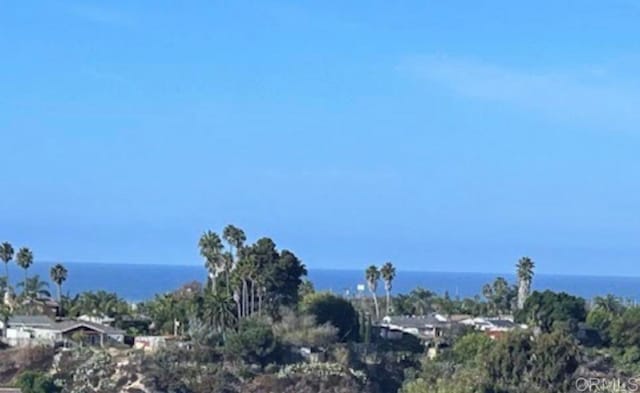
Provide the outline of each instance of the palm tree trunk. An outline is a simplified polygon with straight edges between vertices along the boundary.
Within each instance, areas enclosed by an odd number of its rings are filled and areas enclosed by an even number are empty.
[[[259,288],[257,289],[258,293],[258,314],[261,315],[262,311],[262,288]]]
[[[243,313],[243,317],[247,317],[248,315],[247,311],[248,307],[248,298],[247,283],[246,279],[242,278],[243,283],[242,294]]]
[[[60,317],[64,316],[63,310],[62,299],[62,285],[61,283],[57,283],[57,287],[58,301],[59,307],[58,311],[60,315]]]
[[[379,319],[379,308],[378,301],[376,295],[373,291],[371,291],[374,303],[375,310],[376,314],[376,319]]]
[[[390,313],[390,292],[389,290],[385,288],[386,294],[386,314],[389,315]]]
[[[251,313],[253,314],[255,311],[255,291],[256,289],[254,280],[251,280]]]
[[[237,310],[237,318],[238,322],[240,320],[242,316],[241,303],[241,297],[238,288],[234,288],[234,292],[233,299],[235,301]]]
[[[521,279],[518,286],[517,307],[519,309],[523,309],[526,298],[528,294],[528,284],[526,280],[522,279]]]
[[[27,294],[27,285],[28,275],[28,271],[27,269],[23,269],[25,270],[25,275],[23,291],[23,294],[26,298]]]
[[[6,281],[7,291],[10,285],[9,277],[8,262],[6,262],[5,265],[5,273]]]

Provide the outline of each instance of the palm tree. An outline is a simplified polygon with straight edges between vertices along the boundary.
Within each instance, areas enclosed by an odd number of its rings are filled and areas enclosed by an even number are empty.
[[[420,287],[419,287],[409,292],[409,301],[412,312],[412,314],[419,315],[426,315],[429,311],[433,309],[433,302],[435,295],[434,293],[430,291]]]
[[[3,242],[0,246],[0,260],[4,261],[5,267],[5,275],[7,288],[10,285],[9,278],[8,264],[13,258],[14,254],[14,250],[12,246],[9,242]]]
[[[66,268],[61,264],[57,264],[51,268],[50,272],[50,276],[52,280],[57,286],[57,299],[60,304],[62,300],[62,284],[67,278],[68,272]]]
[[[392,283],[396,275],[396,270],[391,262],[387,262],[380,268],[380,273],[384,282],[384,286],[386,295],[386,311],[387,315],[390,314],[391,310],[390,298],[390,294],[392,287]]]
[[[246,236],[243,230],[232,225],[227,225],[223,231],[223,239],[229,244],[231,255],[237,255],[238,251],[242,248],[246,240]],[[235,248],[235,253],[233,252]]]
[[[39,275],[35,275],[34,277],[29,277],[23,282],[19,283],[17,286],[23,288],[22,292],[25,297],[33,299],[40,297],[50,297],[49,287],[49,283],[45,281],[41,280]]]
[[[33,263],[33,254],[30,249],[26,248],[27,247],[23,247],[19,249],[19,250],[16,256],[16,261],[18,265],[25,271],[25,277],[23,285],[23,294],[26,294],[28,274],[28,269]]]
[[[249,285],[250,281],[253,284],[252,278],[256,273],[256,269],[253,258],[245,257],[238,262],[234,271],[235,280],[234,281],[238,287],[241,287],[240,296],[241,308],[241,317],[248,317],[253,310],[250,303],[250,299],[253,297],[255,302],[255,297],[252,296],[254,289],[254,285]]]
[[[119,298],[117,294],[102,290],[95,292],[83,292],[75,299],[71,310],[71,314],[76,316],[83,315],[87,315],[101,317],[110,317],[127,315],[129,311],[129,304],[123,299]]]
[[[593,301],[594,307],[605,311],[612,314],[617,315],[621,314],[624,308],[624,307],[620,299],[611,294],[609,294],[604,297],[596,296]]]
[[[219,274],[224,268],[224,257],[222,252],[223,248],[222,242],[218,234],[212,231],[206,231],[201,237],[199,241],[200,254],[205,258],[205,267],[207,268],[212,287],[215,288],[216,284],[216,280]]]
[[[531,284],[534,274],[533,270],[535,266],[534,262],[528,257],[523,257],[518,261],[517,268],[518,288],[517,305],[518,309],[522,309],[527,298],[530,292]]]
[[[223,238],[229,246],[229,254],[231,258],[227,267],[226,274],[228,293],[231,294],[232,290],[230,286],[230,272],[235,269],[240,258],[240,252],[243,247],[246,240],[246,236],[243,230],[232,225],[227,225],[223,231]],[[236,296],[240,290],[240,288],[233,288],[233,300],[237,299],[238,302],[241,301],[240,296]],[[245,284],[243,279],[243,284]]]
[[[373,298],[375,309],[376,314],[376,318],[379,319],[379,308],[376,293],[377,285],[380,278],[380,272],[375,265],[370,265],[365,272],[365,276],[368,286]]]
[[[223,335],[223,340],[226,329],[232,326],[235,318],[234,313],[234,302],[232,298],[222,291],[215,291],[210,290],[205,293],[203,316],[212,326],[215,326],[216,330]]]
[[[482,290],[482,294],[485,299],[486,299],[488,307],[490,308],[491,312],[495,312],[495,306],[494,295],[493,286],[489,283],[487,283],[483,285]]]

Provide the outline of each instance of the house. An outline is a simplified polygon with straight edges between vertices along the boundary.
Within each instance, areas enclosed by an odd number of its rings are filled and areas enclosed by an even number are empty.
[[[522,325],[516,324],[510,316],[500,317],[495,318],[483,317],[470,318],[460,321],[461,324],[473,327],[477,330],[484,332],[492,338],[497,338],[508,332],[518,328],[526,328],[526,325]]]
[[[448,318],[449,321],[453,323],[459,323],[464,320],[471,318],[472,318],[472,316],[468,314],[451,314]]]
[[[52,319],[44,315],[39,315],[35,316],[14,316],[9,318],[6,326],[2,323],[2,328],[5,333],[5,343],[11,346],[49,345],[53,343],[55,334],[52,330],[55,323]]]
[[[384,338],[393,340],[402,338],[403,334],[410,334],[426,342],[432,341],[444,336],[445,331],[451,326],[451,322],[445,317],[436,313],[432,313],[424,316],[385,316],[379,324],[380,332],[380,336]]]
[[[25,299],[22,303],[23,309],[28,310],[28,313],[32,315],[44,315],[54,319],[60,315],[60,306],[58,302],[53,299],[46,297],[39,297],[37,298],[31,298]]]
[[[101,346],[124,343],[125,331],[108,326],[86,321],[68,320],[56,321],[44,315],[36,316],[14,316],[8,319],[7,326],[1,326],[6,332],[5,342],[11,346],[22,346],[45,345],[49,346],[64,345],[81,340],[83,344]]]
[[[162,348],[165,348],[167,344],[167,338],[164,336],[136,336],[134,340],[134,348],[143,350],[146,352],[154,352]]]
[[[78,319],[76,320],[89,322],[104,325],[112,325],[115,321],[115,319],[107,316],[102,315],[100,316],[83,314],[75,319]]]
[[[125,332],[119,329],[106,325],[98,324],[93,322],[69,320],[56,323],[55,330],[59,332],[59,336],[65,342],[71,340],[76,341],[79,337],[85,345],[101,346],[117,344],[123,344],[125,339]]]

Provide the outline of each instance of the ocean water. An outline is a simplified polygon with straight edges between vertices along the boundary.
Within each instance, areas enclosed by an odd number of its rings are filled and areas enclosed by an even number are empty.
[[[116,292],[129,301],[139,301],[152,298],[155,294],[168,292],[194,280],[204,281],[206,277],[205,267],[197,266],[114,264],[90,263],[65,263],[69,273],[68,278],[63,287],[63,293],[75,294],[83,291],[94,290],[103,290]],[[417,287],[421,287],[442,294],[447,290],[452,297],[469,297],[480,294],[483,285],[494,280],[498,276],[504,276],[510,283],[515,283],[515,276],[511,274],[464,273],[415,271],[398,271],[393,284],[393,293],[406,293]],[[536,274],[533,284],[534,289],[550,289],[556,291],[563,291],[589,299],[599,295],[613,294],[620,297],[636,300],[640,298],[640,277],[616,277]],[[364,270],[339,270],[309,269],[309,277],[317,290],[328,290],[342,294],[346,292],[355,293],[358,284],[364,284]],[[29,275],[39,274],[42,280],[49,280],[50,263],[36,262],[29,270]],[[13,283],[24,278],[24,271],[13,264],[10,267],[10,278]],[[55,288],[52,284],[50,292],[55,293]],[[378,291],[383,294],[382,283]],[[4,271],[1,265],[0,274]]]

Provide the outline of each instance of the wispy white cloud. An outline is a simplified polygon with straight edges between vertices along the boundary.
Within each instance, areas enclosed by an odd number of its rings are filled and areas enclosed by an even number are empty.
[[[548,70],[535,70],[501,66],[480,61],[443,56],[420,56],[406,59],[398,69],[428,83],[445,89],[454,94],[468,98],[512,106],[549,117],[569,121],[624,130],[635,128],[640,120],[640,88],[637,80],[630,75],[623,76],[611,71],[605,67],[581,66],[574,69]]]
[[[100,5],[85,3],[73,5],[69,10],[72,14],[89,22],[105,25],[125,27],[134,25],[134,21],[131,16],[118,10]]]

